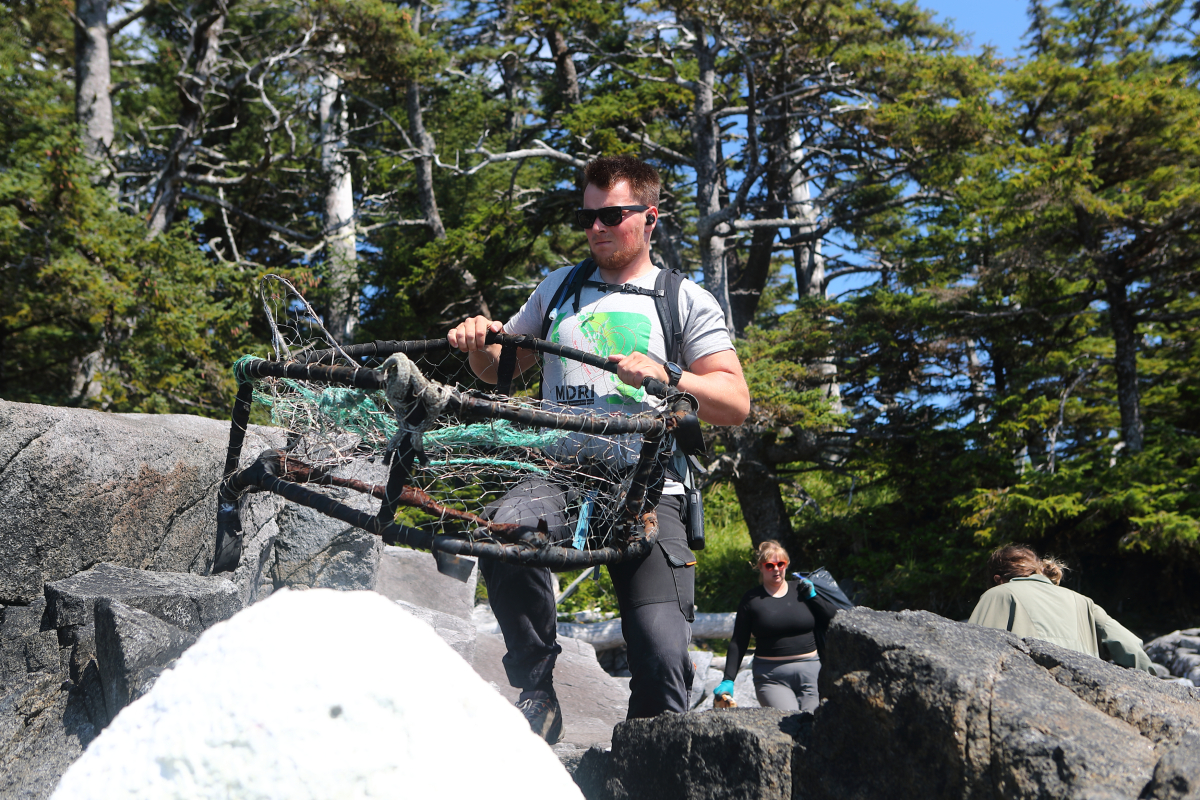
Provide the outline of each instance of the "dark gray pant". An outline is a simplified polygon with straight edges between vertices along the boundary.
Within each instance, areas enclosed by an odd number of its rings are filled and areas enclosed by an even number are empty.
[[[644,559],[609,567],[622,617],[622,632],[628,647],[631,697],[627,718],[651,717],[666,711],[685,713],[694,671],[688,651],[693,613],[695,569],[681,515],[682,497],[662,496],[658,507],[659,543]],[[554,664],[561,647],[557,644],[556,615],[550,571],[481,558],[480,569],[488,589],[489,599],[508,648],[503,661],[510,684],[523,690],[550,689]],[[543,517],[553,538],[567,530],[561,488],[536,479],[521,484],[490,508],[493,520],[533,526]]]
[[[821,663],[817,657],[809,659],[789,661],[772,661],[756,658],[752,663],[752,675],[758,701],[762,706],[787,710],[814,713],[819,703],[817,684]]]

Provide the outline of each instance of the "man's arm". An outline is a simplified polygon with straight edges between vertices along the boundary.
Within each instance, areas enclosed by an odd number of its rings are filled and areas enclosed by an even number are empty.
[[[500,358],[501,346],[497,344],[487,345],[486,338],[488,332],[500,332],[504,326],[498,321],[489,320],[481,315],[466,320],[448,332],[447,339],[452,347],[468,354],[468,361],[472,370],[480,379],[492,384],[497,383],[497,366]],[[536,353],[526,348],[518,348],[516,370],[517,374],[521,374],[536,362]]]
[[[698,417],[709,424],[726,426],[742,424],[749,412],[750,402],[748,388],[735,350],[723,350],[696,359],[683,374],[677,388],[696,397],[699,403]],[[640,387],[645,377],[652,377],[664,383],[670,381],[665,367],[644,354],[635,352],[629,355],[610,355],[609,359],[617,364],[617,376],[627,385]]]

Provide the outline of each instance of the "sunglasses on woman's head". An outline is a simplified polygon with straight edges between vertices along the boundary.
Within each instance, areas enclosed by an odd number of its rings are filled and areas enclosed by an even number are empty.
[[[606,226],[611,227],[620,224],[623,218],[623,211],[644,211],[651,207],[646,205],[625,205],[621,206],[611,206],[598,209],[576,209],[575,214],[575,219],[580,228],[587,230],[593,226],[597,217]]]
[[[780,561],[778,562],[762,562],[761,566],[770,569],[785,569],[789,563],[785,561]]]

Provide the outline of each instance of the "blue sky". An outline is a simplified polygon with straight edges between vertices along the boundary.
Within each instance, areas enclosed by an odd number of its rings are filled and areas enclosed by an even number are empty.
[[[973,52],[985,44],[994,44],[998,49],[1001,57],[1015,57],[1022,36],[1028,27],[1027,0],[989,0],[985,3],[978,0],[918,0],[919,5],[937,13],[939,20],[944,22],[951,18],[955,20],[953,27],[961,32],[971,34]]]
[[[998,55],[1005,58],[1017,57],[1022,37],[1028,27],[1028,0],[991,0],[985,3],[978,0],[917,0],[920,6],[934,12],[939,21],[946,23],[971,39],[966,52],[977,52],[982,46],[990,44],[998,48]],[[852,275],[832,281],[829,290],[829,297],[835,297],[844,292],[871,283],[875,277],[868,275]]]

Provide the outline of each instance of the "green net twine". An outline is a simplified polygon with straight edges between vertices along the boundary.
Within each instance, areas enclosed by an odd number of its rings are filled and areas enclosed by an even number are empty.
[[[355,434],[365,440],[390,440],[400,428],[390,411],[382,393],[330,386],[315,390],[300,382],[286,378],[279,381],[285,392],[265,392],[255,389],[252,401],[270,409],[273,424],[290,429],[300,416],[316,423]],[[567,434],[558,430],[520,428],[507,421],[499,420],[494,422],[454,425],[425,432],[423,440],[426,449],[450,449],[472,447],[515,447],[544,448],[554,444]],[[485,459],[472,460],[462,459],[448,463],[503,467],[543,473],[541,468],[517,462]],[[235,362],[233,372],[239,384],[253,380],[246,375],[246,364],[264,359],[246,354]]]
[[[235,379],[239,385],[244,384],[253,380],[245,374],[245,367],[249,362],[264,360],[259,357],[252,355],[244,355],[235,361],[233,368]]]
[[[471,466],[505,468],[542,475],[550,474],[548,469],[529,463],[509,460],[482,458],[447,458],[431,460],[420,468],[436,471],[439,467],[462,466]]]
[[[478,423],[454,426],[426,432],[424,436],[425,447],[447,447],[476,445],[502,447],[524,447],[543,448],[554,444],[567,433],[551,429],[538,429],[534,430],[519,428],[506,421],[502,420],[492,423]]]
[[[315,409],[333,428],[355,434],[365,440],[380,438],[389,439],[398,431],[398,424],[386,410],[386,405],[381,393],[332,386],[314,390],[299,382],[289,379],[282,379],[281,383],[296,394],[292,397],[278,396],[269,399],[267,403],[272,409],[272,418],[279,424],[293,416],[295,411]]]

